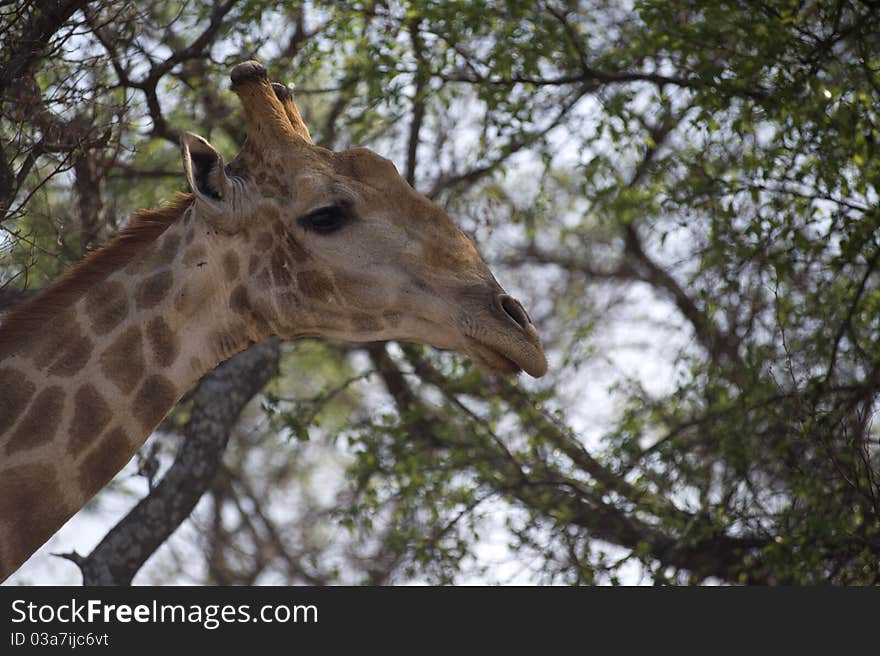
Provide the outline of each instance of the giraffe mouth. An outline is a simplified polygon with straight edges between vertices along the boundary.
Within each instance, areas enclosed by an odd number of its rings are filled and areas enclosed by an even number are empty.
[[[546,360],[542,350],[530,344],[523,344],[518,348],[502,348],[476,339],[472,337],[466,337],[465,351],[478,367],[488,373],[510,375],[517,374],[523,371],[534,377],[540,377],[546,372],[547,366]]]
[[[489,346],[472,338],[468,337],[466,351],[468,355],[479,368],[489,373],[508,374],[510,375],[519,373],[524,370],[519,364],[509,357],[496,349]]]
[[[512,375],[524,371],[537,379],[547,372],[547,362],[537,330],[521,304],[501,290],[492,300],[487,313],[485,307],[480,311],[460,315],[458,323],[463,342],[461,348],[474,362],[481,369],[488,373]]]

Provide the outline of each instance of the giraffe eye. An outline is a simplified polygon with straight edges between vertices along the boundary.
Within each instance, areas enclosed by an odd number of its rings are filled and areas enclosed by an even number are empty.
[[[348,215],[344,208],[340,206],[327,206],[312,211],[298,219],[299,224],[305,229],[321,234],[330,234],[340,229],[347,221]]]

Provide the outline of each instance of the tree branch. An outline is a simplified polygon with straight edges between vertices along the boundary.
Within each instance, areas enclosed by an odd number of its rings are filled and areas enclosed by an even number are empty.
[[[31,3],[33,10],[27,19],[21,32],[4,41],[2,51],[9,58],[0,65],[0,98],[8,98],[7,90],[10,86],[17,83],[20,79],[31,77],[39,63],[45,55],[51,39],[75,12],[87,5],[87,0],[63,0],[57,1],[41,0]],[[10,29],[6,34],[13,34]]]
[[[417,63],[415,77],[415,87],[412,104],[412,113],[408,141],[405,178],[411,186],[415,186],[415,178],[417,162],[417,155],[420,133],[425,113],[425,103],[424,90],[428,80],[427,65],[424,56],[424,44],[419,29],[419,20],[412,20],[409,25],[409,32],[413,50]]]
[[[496,170],[508,160],[514,154],[536,143],[562,122],[577,102],[593,89],[590,85],[583,85],[570,94],[567,100],[563,102],[553,119],[544,127],[533,132],[512,138],[508,143],[498,148],[500,154],[491,160],[468,171],[440,178],[436,181],[426,195],[433,200],[443,191],[454,188],[459,190],[463,187],[469,187]]]
[[[506,479],[499,490],[547,516],[562,514],[571,517],[573,523],[583,528],[594,538],[635,550],[647,546],[649,554],[665,565],[688,570],[700,579],[712,576],[735,582],[742,568],[743,558],[766,544],[768,539],[760,536],[728,536],[706,516],[682,511],[666,499],[630,484],[593,458],[577,440],[543,412],[526,392],[513,383],[502,379],[494,378],[468,393],[483,401],[502,397],[519,417],[524,429],[536,439],[544,439],[564,453],[601,486],[590,494],[580,485],[573,485],[571,479],[559,476],[553,467],[530,465],[528,475],[516,464],[518,474]],[[419,376],[436,387],[448,398],[454,397],[444,376],[407,347],[405,353]],[[627,504],[634,504],[642,512],[624,511],[614,503],[605,501],[608,492],[621,495]],[[683,530],[664,531],[664,524],[687,527]],[[646,514],[660,520],[648,523],[637,518]],[[553,495],[546,495],[548,486],[555,490]]]
[[[187,47],[176,50],[164,60],[151,66],[149,72],[140,80],[132,79],[123,65],[114,44],[120,40],[113,34],[109,34],[109,27],[96,25],[96,16],[90,11],[87,18],[93,32],[108,54],[121,86],[139,90],[144,94],[150,117],[153,122],[152,135],[165,139],[178,146],[181,131],[169,126],[162,111],[158,93],[158,85],[162,77],[179,64],[201,57],[212,44],[219,34],[225,19],[238,0],[227,0],[223,3],[215,5],[211,13],[209,24]]]

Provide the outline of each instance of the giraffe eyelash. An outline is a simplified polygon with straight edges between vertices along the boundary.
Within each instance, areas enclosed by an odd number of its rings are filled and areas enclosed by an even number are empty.
[[[329,234],[335,232],[343,227],[350,219],[350,214],[345,207],[338,205],[332,205],[316,209],[301,217],[298,220],[299,225],[305,229],[320,234]]]

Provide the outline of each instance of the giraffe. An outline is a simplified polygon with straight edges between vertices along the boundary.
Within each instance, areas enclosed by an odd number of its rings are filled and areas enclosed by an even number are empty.
[[[547,365],[538,333],[522,305],[504,292],[468,238],[440,207],[412,189],[389,161],[362,147],[336,152],[315,145],[287,87],[271,83],[263,65],[251,60],[233,67],[230,77],[244,111],[246,140],[229,165],[207,141],[189,132],[181,137],[182,168],[191,191],[164,208],[137,213],[115,240],[93,253],[40,294],[15,309],[0,326],[0,581],[5,579],[122,469],[183,393],[207,371],[250,344],[275,336],[288,340],[312,336],[355,341],[402,340],[464,352],[482,369],[494,373],[544,375]]]

